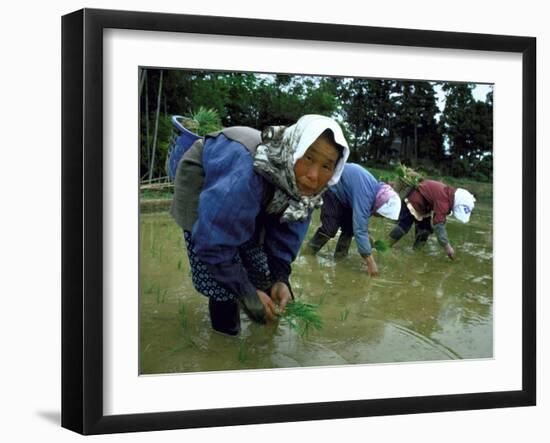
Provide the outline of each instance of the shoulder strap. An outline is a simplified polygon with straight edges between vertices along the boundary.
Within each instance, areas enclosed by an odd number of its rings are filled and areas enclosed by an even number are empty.
[[[254,156],[257,147],[261,142],[261,132],[255,129],[249,127],[239,126],[230,127],[214,133],[209,134],[205,137],[215,137],[222,133],[225,136],[229,139],[241,143],[249,151],[252,156]]]
[[[249,151],[250,155],[254,156],[257,148],[261,141],[261,132],[253,128],[242,126],[233,126],[208,135],[205,137],[215,137],[222,134],[228,138],[241,144]],[[262,196],[261,206],[265,209],[273,197],[275,190],[273,185],[266,180]]]

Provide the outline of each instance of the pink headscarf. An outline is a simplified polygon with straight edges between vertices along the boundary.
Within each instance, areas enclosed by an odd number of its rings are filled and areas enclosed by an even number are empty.
[[[376,212],[381,215],[387,218],[394,220],[398,219],[401,207],[401,201],[398,195],[391,186],[385,183],[381,183],[381,186],[376,196],[375,201],[373,208],[373,212]]]
[[[377,193],[373,209],[376,213],[379,208],[390,200],[390,198],[394,197],[396,194],[392,187],[385,183],[381,183],[381,187]]]

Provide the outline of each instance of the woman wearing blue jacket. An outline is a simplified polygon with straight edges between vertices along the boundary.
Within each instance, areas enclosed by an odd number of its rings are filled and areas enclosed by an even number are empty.
[[[236,336],[240,330],[240,306],[252,320],[261,323],[274,320],[292,298],[289,280],[292,262],[296,257],[309,225],[313,209],[321,204],[321,195],[329,185],[337,184],[350,151],[339,125],[331,118],[315,115],[305,115],[290,127],[269,127],[262,133],[252,128],[238,127],[229,128],[197,141],[184,155],[178,166],[175,181],[175,190],[171,213],[183,230],[189,259],[194,287],[209,298],[209,311],[213,330]]]
[[[369,219],[371,215],[383,216],[396,221],[400,213],[401,203],[399,196],[388,184],[378,181],[368,170],[357,164],[349,163],[345,165],[339,182],[330,186],[328,191],[323,195],[323,205],[321,209],[321,225],[309,242],[308,247],[309,251],[315,254],[332,238],[341,230],[334,254],[336,258],[347,255],[351,240],[355,236],[358,252],[365,261],[369,275],[374,276],[378,275],[378,269],[372,253],[368,230]]]

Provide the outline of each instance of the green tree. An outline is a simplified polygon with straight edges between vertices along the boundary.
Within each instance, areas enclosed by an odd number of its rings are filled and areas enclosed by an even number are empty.
[[[367,79],[355,78],[350,78],[343,81],[339,86],[339,95],[342,105],[341,111],[346,126],[350,144],[350,160],[359,162],[366,161],[367,157],[366,140],[367,142],[367,127],[368,121],[367,117],[366,98],[369,87],[369,82]]]
[[[394,129],[394,124],[396,117],[397,108],[394,96],[396,88],[396,82],[392,80],[369,80],[365,100],[365,124],[367,133],[366,138],[368,157],[376,162],[387,161],[390,154],[389,149],[395,136]]]
[[[395,133],[399,135],[402,141],[400,157],[402,161],[415,165],[421,160],[438,160],[443,154],[442,141],[436,118],[438,110],[436,97],[433,84],[429,82],[418,81],[420,82],[399,82],[395,99],[398,107],[395,123]]]
[[[443,85],[443,89],[446,93],[446,102],[441,121],[442,130],[448,142],[452,162],[450,171],[456,176],[472,176],[479,179],[492,177],[493,117],[492,91],[485,102],[475,100],[472,93],[475,85],[464,83],[460,84],[452,83]]]

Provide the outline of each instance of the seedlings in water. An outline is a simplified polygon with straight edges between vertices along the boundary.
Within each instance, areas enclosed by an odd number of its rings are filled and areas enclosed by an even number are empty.
[[[157,304],[164,303],[167,293],[167,289],[165,289],[161,291],[160,287],[157,286],[156,289],[156,302]]]
[[[180,302],[178,309],[178,313],[180,325],[184,331],[185,330],[186,330],[188,323],[187,315],[187,311],[184,303]]]
[[[350,311],[348,308],[345,308],[340,314],[340,319],[342,322],[346,320],[348,318]]]
[[[377,240],[376,240],[373,245],[376,250],[379,251],[383,253],[387,252],[389,249],[389,245],[385,240],[381,239]]]
[[[239,362],[243,363],[244,362],[248,359],[248,348],[246,345],[246,341],[244,340],[240,340],[239,345],[237,356]]]
[[[324,304],[329,294],[329,290],[328,287],[321,293],[319,302],[318,304],[319,306]]]
[[[156,303],[159,304],[160,304],[160,289],[157,285],[156,290]]]
[[[180,352],[188,348],[192,347],[198,349],[199,349],[199,345],[190,337],[185,337],[183,342],[171,348],[167,351],[168,355],[172,355]]]
[[[299,335],[303,337],[307,337],[311,328],[318,330],[322,328],[323,324],[322,319],[317,311],[319,305],[308,304],[296,301],[287,305],[286,306],[285,310],[280,316],[283,321],[287,322],[290,328],[298,331]]]
[[[150,249],[152,259],[153,258],[156,256],[156,236],[153,232],[153,237],[152,237]]]

